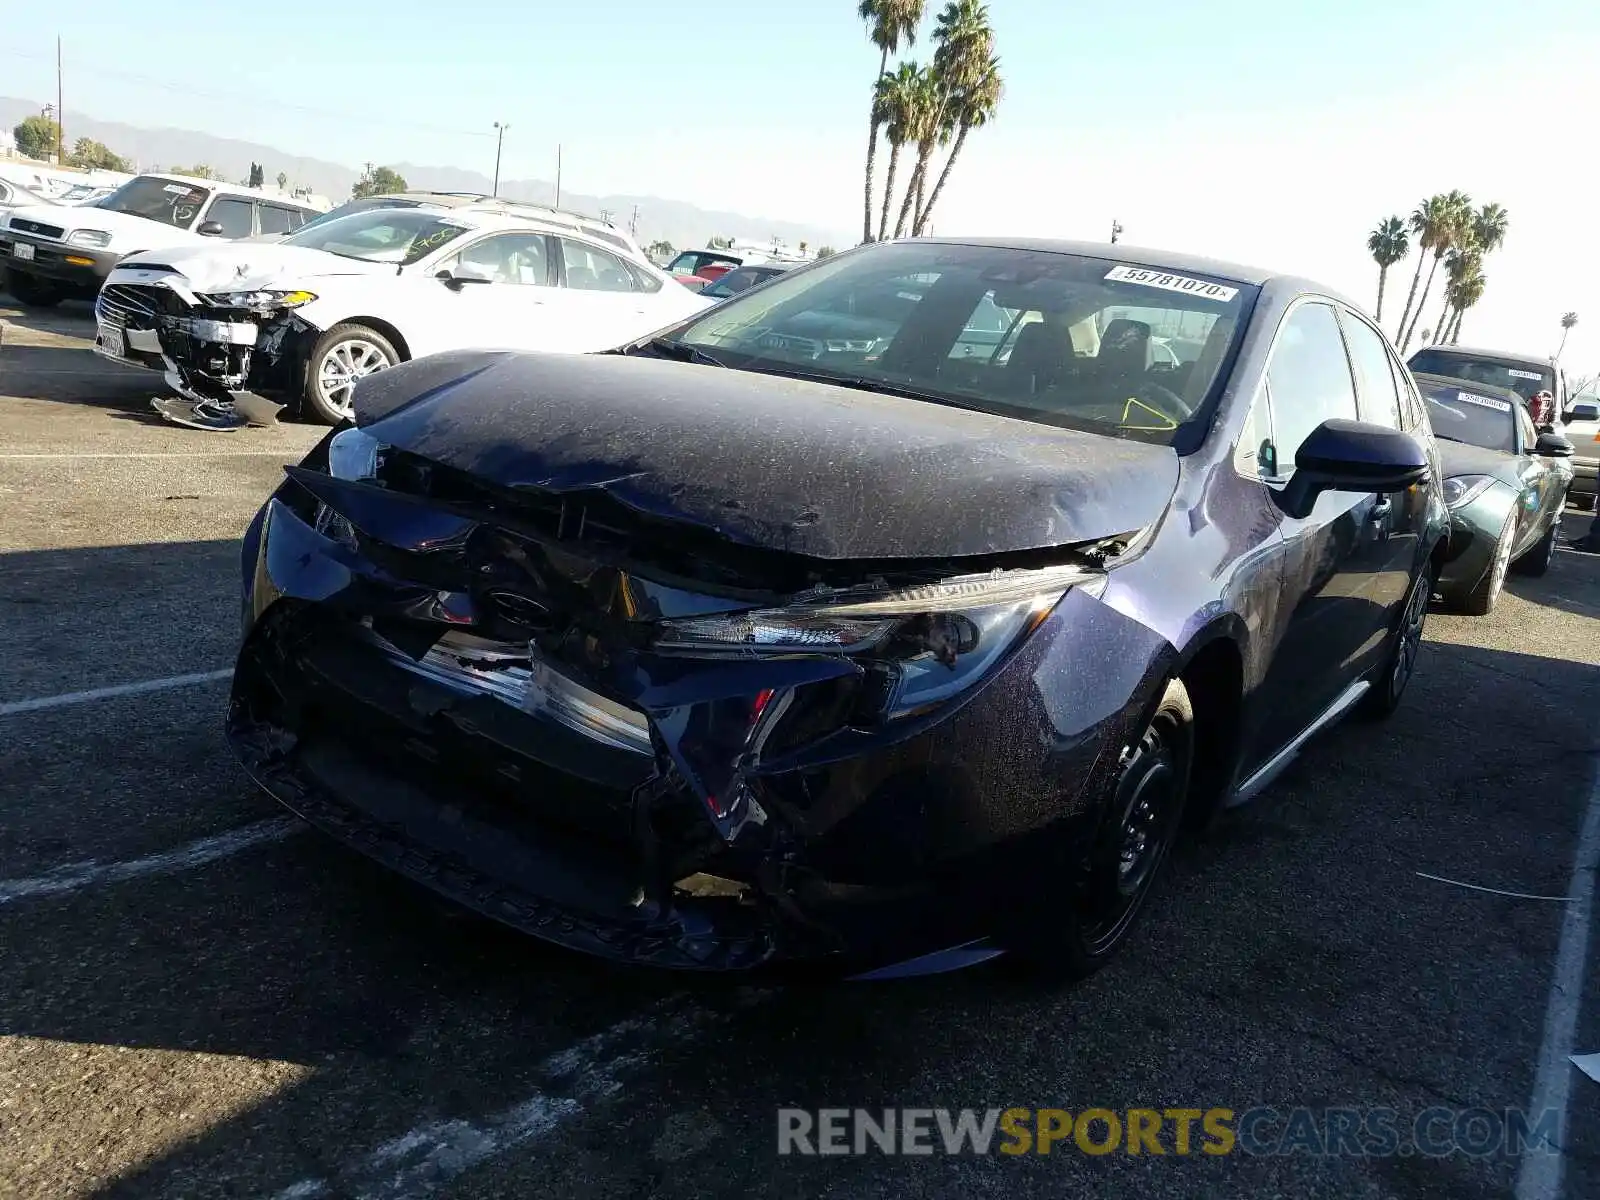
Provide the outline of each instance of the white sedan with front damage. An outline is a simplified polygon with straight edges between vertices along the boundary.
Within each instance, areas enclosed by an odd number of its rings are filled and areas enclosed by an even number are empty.
[[[172,389],[193,402],[223,404],[248,398],[297,406],[307,416],[335,425],[350,416],[353,384],[375,371],[448,349],[497,348],[576,353],[608,349],[670,325],[710,304],[653,266],[575,230],[503,213],[378,208],[310,227],[276,244],[235,243],[143,251],[117,264],[97,299],[97,351],[106,357],[161,371]]]

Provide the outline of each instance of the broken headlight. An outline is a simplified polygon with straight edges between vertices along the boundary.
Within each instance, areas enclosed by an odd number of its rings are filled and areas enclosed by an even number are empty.
[[[335,433],[327,445],[328,474],[336,479],[355,482],[377,478],[383,444],[356,426]]]
[[[316,294],[302,290],[249,290],[211,294],[209,298],[221,306],[257,310],[274,310],[298,308],[317,299]]]
[[[654,648],[676,654],[755,656],[767,654],[824,653],[857,657],[877,678],[883,692],[883,710],[890,716],[905,715],[945,701],[983,676],[1012,647],[1054,608],[1066,591],[1076,586],[1097,593],[1104,587],[1105,574],[1081,566],[1071,565],[958,577],[931,584],[874,592],[853,591],[798,599],[788,606],[663,621]]]

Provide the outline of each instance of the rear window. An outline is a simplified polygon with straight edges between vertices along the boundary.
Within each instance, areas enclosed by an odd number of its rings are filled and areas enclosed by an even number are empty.
[[[1482,386],[1514,391],[1527,401],[1543,389],[1555,394],[1555,376],[1550,366],[1533,361],[1504,360],[1451,353],[1426,348],[1411,357],[1408,365],[1414,373],[1440,376]]]
[[[683,329],[680,339],[735,367],[916,390],[931,399],[1002,415],[1168,444],[1183,425],[1206,418],[1207,401],[1259,289],[1240,282],[1049,251],[908,242],[843,255],[729,300]]]
[[[1438,438],[1508,453],[1516,453],[1515,412],[1511,401],[1464,391],[1450,391],[1446,389],[1430,389],[1424,396],[1431,428]]]

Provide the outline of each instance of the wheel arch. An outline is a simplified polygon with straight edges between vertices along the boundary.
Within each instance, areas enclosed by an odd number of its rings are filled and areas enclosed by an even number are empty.
[[[1239,614],[1227,613],[1208,624],[1186,643],[1173,670],[1173,676],[1183,683],[1194,711],[1195,737],[1186,825],[1192,832],[1203,828],[1221,807],[1234,782],[1241,750],[1244,721],[1245,648],[1248,632]]]
[[[396,326],[390,322],[378,317],[362,315],[355,315],[342,318],[328,327],[330,330],[338,326],[351,325],[363,325],[380,334],[392,344],[401,357],[401,361],[409,361],[413,356],[406,338]]]

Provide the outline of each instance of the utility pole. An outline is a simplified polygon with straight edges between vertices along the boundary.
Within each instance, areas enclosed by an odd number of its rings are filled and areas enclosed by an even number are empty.
[[[562,147],[558,142],[557,153],[557,166],[555,186],[555,202],[554,207],[559,210],[561,202],[562,178]]]
[[[1111,244],[1117,244],[1120,235],[1124,230],[1123,226],[1114,218],[1112,224],[1110,240]]]
[[[496,121],[493,126],[497,131],[497,144],[493,188],[492,195],[498,197],[498,183],[500,174],[501,152],[505,131],[509,128],[509,124]]]
[[[65,165],[64,146],[64,110],[62,102],[63,87],[62,82],[62,44],[59,34],[57,41],[58,57],[58,94],[56,110],[57,136],[57,166]]]
[[[635,203],[629,228],[630,237],[637,241],[637,232],[640,213],[640,206]]]

